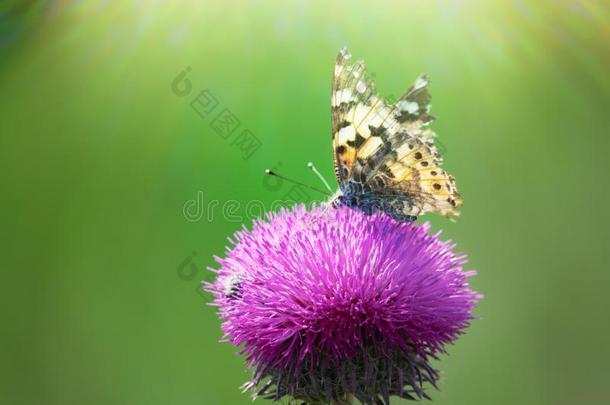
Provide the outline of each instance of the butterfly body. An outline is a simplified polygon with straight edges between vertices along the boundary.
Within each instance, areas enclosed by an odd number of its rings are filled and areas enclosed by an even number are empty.
[[[349,183],[342,186],[330,199],[330,203],[333,207],[346,206],[363,212],[369,215],[379,212],[384,212],[393,218],[398,221],[406,221],[410,222],[416,219],[416,216],[405,214],[403,208],[406,200],[399,194],[393,195],[380,195],[375,193],[367,187],[360,183]]]
[[[440,168],[442,159],[434,143],[435,133],[426,126],[434,119],[430,114],[430,96],[427,90],[428,78],[422,75],[395,104],[391,105],[377,95],[372,81],[366,79],[366,72],[363,62],[348,65],[351,56],[344,48],[338,55],[335,67],[332,94],[333,141],[335,173],[339,184],[339,191],[330,199],[333,206],[345,205],[370,214],[381,211],[400,221],[412,221],[425,212],[437,212],[449,217],[460,215],[455,209],[462,203],[453,178]]]

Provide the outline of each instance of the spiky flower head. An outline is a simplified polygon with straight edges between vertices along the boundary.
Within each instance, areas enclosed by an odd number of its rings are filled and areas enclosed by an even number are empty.
[[[470,289],[467,280],[475,272],[462,270],[466,257],[453,252],[454,244],[429,233],[429,226],[398,222],[382,214],[367,215],[346,207],[332,209],[299,207],[269,214],[265,220],[256,220],[251,231],[244,229],[236,234],[224,258],[216,258],[220,265],[217,280],[205,286],[215,297],[227,341],[240,347],[253,371],[253,379],[244,386],[253,390],[255,395],[277,400],[285,396],[311,404],[346,403],[351,396],[365,404],[388,404],[392,395],[409,399],[428,398],[424,390],[427,383],[435,385],[439,374],[429,363],[461,334],[472,318],[471,311],[481,296]]]

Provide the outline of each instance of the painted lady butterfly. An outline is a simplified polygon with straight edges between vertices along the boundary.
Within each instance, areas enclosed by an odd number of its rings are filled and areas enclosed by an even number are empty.
[[[425,75],[420,77],[416,81],[398,101],[390,105],[376,93],[374,83],[366,78],[366,68],[361,60],[349,66],[350,55],[345,48],[339,52],[335,66],[332,90],[332,124],[335,173],[340,187],[330,200],[334,207],[345,205],[370,213],[382,211],[399,221],[413,221],[420,215],[429,212],[436,212],[448,217],[456,217],[460,213],[455,209],[463,203],[456,188],[454,178],[440,168],[442,159],[434,143],[435,133],[426,126],[434,119],[429,113],[431,98],[427,89],[428,79]]]

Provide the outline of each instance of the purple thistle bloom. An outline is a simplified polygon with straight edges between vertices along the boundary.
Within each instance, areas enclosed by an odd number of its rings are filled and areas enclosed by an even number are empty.
[[[245,228],[236,234],[225,258],[216,258],[220,265],[216,282],[205,285],[213,294],[223,322],[222,327],[228,341],[241,348],[254,372],[252,380],[244,386],[254,390],[254,395],[277,400],[287,395],[310,404],[329,403],[346,403],[352,395],[364,404],[388,404],[390,396],[394,395],[409,399],[428,398],[423,388],[426,382],[435,385],[439,374],[429,363],[462,333],[472,318],[471,311],[482,296],[470,289],[467,280],[475,271],[463,271],[466,257],[452,252],[455,245],[428,233],[429,226],[395,221],[383,214],[367,215],[346,207],[324,211],[320,206],[309,211],[299,205],[292,210],[269,214],[266,221],[256,221],[251,232]]]

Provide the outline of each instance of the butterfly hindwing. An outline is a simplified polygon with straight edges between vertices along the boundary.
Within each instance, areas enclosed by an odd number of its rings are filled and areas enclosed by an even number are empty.
[[[454,209],[462,203],[456,188],[454,178],[440,167],[440,156],[431,142],[424,142],[418,137],[408,139],[395,149],[394,153],[385,160],[369,183],[372,194],[383,194],[389,192],[404,196],[403,200],[402,213],[407,215],[418,216],[428,212],[437,212],[446,216],[457,216],[458,212]]]
[[[395,104],[397,108],[396,120],[401,123],[401,127],[405,129],[412,128],[418,128],[428,124],[433,121],[434,117],[430,115],[431,102],[431,97],[428,91],[429,78],[425,75],[421,75],[415,82]]]

